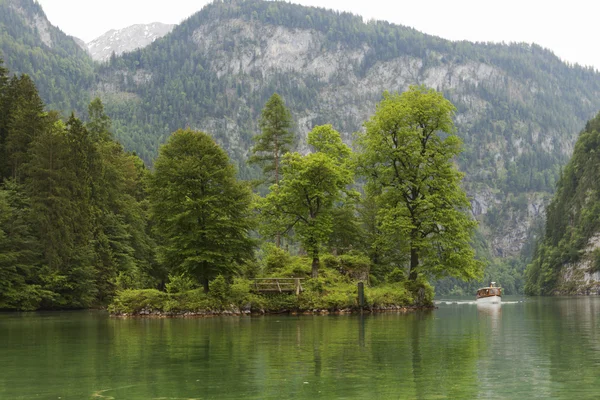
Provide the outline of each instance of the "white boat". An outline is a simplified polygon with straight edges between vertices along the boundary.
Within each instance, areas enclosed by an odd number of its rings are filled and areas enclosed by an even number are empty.
[[[497,287],[495,282],[491,282],[490,286],[478,289],[476,295],[476,300],[477,304],[501,304],[502,289],[499,287]]]

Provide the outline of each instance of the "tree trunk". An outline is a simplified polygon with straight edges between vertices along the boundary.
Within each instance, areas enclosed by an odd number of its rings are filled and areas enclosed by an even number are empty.
[[[204,293],[208,293],[209,291],[209,282],[208,278],[202,278],[202,282],[204,290]]]
[[[412,281],[416,281],[418,276],[417,268],[419,264],[418,255],[417,249],[411,246],[411,260],[410,265],[409,280]]]
[[[311,277],[313,278],[317,278],[318,276],[318,272],[320,261],[318,256],[313,256],[312,266],[312,270]]]
[[[274,151],[275,173],[275,181],[276,185],[279,185],[279,145],[276,137],[275,136],[275,140],[274,144],[275,146]],[[281,247],[281,233],[278,231],[276,234],[276,247],[279,248]]]

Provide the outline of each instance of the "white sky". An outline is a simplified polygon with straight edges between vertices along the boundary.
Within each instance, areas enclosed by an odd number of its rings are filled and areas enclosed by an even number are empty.
[[[600,9],[600,2],[592,0],[546,1],[528,0],[468,0],[294,0],[295,3],[352,12],[368,19],[378,19],[412,27],[422,32],[453,40],[536,43],[550,49],[563,60],[584,65],[592,65],[600,70],[600,48],[598,44],[599,30],[597,22]],[[43,7],[50,21],[66,33],[80,38],[88,42],[111,29],[119,29],[138,23],[162,22],[167,23],[178,23],[202,8],[209,0],[37,0]]]

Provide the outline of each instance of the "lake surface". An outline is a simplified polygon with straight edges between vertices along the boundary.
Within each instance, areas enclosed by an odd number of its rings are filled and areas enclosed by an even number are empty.
[[[521,302],[481,308],[474,304],[440,304],[437,310],[407,314],[390,313],[374,315],[327,316],[222,317],[206,319],[116,319],[98,311],[18,314],[0,314],[0,399],[281,399],[286,398],[387,399],[478,398],[495,399],[532,398],[597,399],[600,395],[600,297],[577,298],[527,299]]]

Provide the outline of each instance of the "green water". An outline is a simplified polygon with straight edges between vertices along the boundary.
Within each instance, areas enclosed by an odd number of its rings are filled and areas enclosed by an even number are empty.
[[[0,399],[234,399],[335,398],[378,399],[561,398],[570,399],[599,398],[600,392],[600,298],[560,298],[556,299],[528,299],[523,303],[504,304],[499,308],[480,308],[471,304],[440,304],[438,310],[408,314],[383,314],[370,316],[306,316],[228,317],[205,319],[114,319],[101,312],[75,312],[16,314],[0,314]]]

